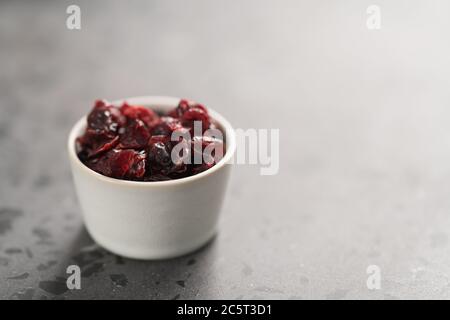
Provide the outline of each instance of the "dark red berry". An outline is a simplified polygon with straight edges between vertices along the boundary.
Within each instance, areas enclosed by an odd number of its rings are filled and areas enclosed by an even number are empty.
[[[192,175],[194,175],[200,173],[209,169],[213,166],[214,166],[214,163],[209,164],[205,163],[198,165],[194,165],[192,169]]]
[[[123,133],[120,134],[120,138],[118,148],[127,149],[142,149],[146,147],[148,143],[148,141],[151,136],[149,130],[142,120],[136,119],[129,119],[126,126],[123,129]]]
[[[98,155],[111,149],[115,147],[119,140],[119,136],[103,131],[97,131],[93,129],[88,128],[84,136],[78,138],[78,143],[84,147],[86,155],[89,158]]]
[[[180,119],[185,127],[192,128],[194,121],[200,121],[202,125],[202,133],[209,128],[211,122],[206,108],[202,105],[188,100],[182,99],[179,103],[177,107],[169,113],[169,116]]]
[[[148,151],[148,158],[151,164],[155,164],[161,167],[170,167],[172,162],[171,157],[171,151],[168,145],[163,142],[159,141],[158,142],[152,143],[149,148]]]
[[[87,165],[95,171],[107,176],[121,179],[125,178],[133,180],[140,179],[145,175],[146,157],[145,152],[138,152],[130,149],[124,150],[113,149],[97,159],[89,161]]]
[[[103,100],[97,100],[93,109],[90,113],[87,118],[88,128],[95,130],[98,132],[113,133],[111,134],[117,133],[119,127],[125,123],[125,118],[118,109]]]
[[[191,127],[193,127],[194,122],[197,121],[201,122],[202,128],[202,132],[206,131],[210,126],[210,119],[208,114],[202,109],[197,107],[193,107],[188,110],[184,113],[182,117],[183,123]]]
[[[183,129],[183,125],[179,119],[168,116],[163,116],[154,125],[151,130],[152,135],[162,135],[169,136],[174,132],[172,131]]]
[[[141,106],[132,106],[126,103],[126,102],[121,106],[120,110],[125,117],[132,119],[138,119],[142,121],[149,128],[151,128],[155,123],[155,121],[157,121],[159,117],[154,111],[148,108]]]

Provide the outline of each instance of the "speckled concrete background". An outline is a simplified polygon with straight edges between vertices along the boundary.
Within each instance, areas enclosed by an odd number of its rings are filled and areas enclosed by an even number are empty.
[[[345,299],[450,298],[450,85],[449,1],[376,1],[382,11],[382,29],[374,32],[366,28],[366,9],[373,1],[226,1],[0,1],[0,299],[88,299],[111,298],[175,299],[230,298]],[[154,94],[194,98],[218,110],[239,128],[281,128],[281,172],[275,176],[260,176],[257,166],[236,166],[223,214],[220,232],[213,242],[194,254],[169,261],[145,262],[122,259],[108,253],[94,245],[82,225],[65,152],[65,138],[72,124],[88,110],[94,98],[114,98]],[[65,268],[74,262],[82,268],[82,290],[70,291],[65,287]],[[65,28],[66,7],[75,2],[82,9],[82,31],[70,31]],[[381,267],[382,289],[371,291],[366,288],[366,268],[373,263]]]

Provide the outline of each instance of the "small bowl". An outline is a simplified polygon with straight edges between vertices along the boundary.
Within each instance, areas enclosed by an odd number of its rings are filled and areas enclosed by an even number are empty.
[[[234,155],[236,147],[236,140],[233,128],[228,121],[215,111],[209,109],[210,116],[215,120],[225,134],[226,150],[223,158],[213,167],[196,175],[175,180],[152,182],[139,182],[115,179],[100,174],[90,169],[79,160],[75,148],[76,138],[82,135],[86,127],[86,116],[79,120],[71,130],[68,140],[68,152],[77,195],[82,209],[85,226],[92,237],[99,245],[114,253],[125,257],[137,259],[164,259],[182,255],[193,251],[207,243],[216,233],[217,224],[231,170],[230,162]],[[113,105],[120,105],[124,100],[131,104],[150,107],[157,111],[166,111],[177,106],[180,98],[149,96],[131,98],[114,102]]]

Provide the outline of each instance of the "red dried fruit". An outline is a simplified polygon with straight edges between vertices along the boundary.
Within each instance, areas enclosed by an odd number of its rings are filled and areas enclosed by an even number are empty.
[[[152,135],[148,142],[149,146],[150,146],[155,143],[160,142],[164,142],[162,143],[166,144],[170,143],[170,136],[162,135]]]
[[[162,135],[169,136],[171,135],[173,131],[183,129],[183,125],[179,119],[168,116],[162,116],[154,125],[151,130],[152,135]]]
[[[86,164],[95,171],[107,176],[121,179],[125,178],[133,180],[140,179],[145,175],[146,159],[146,155],[144,151],[139,152],[134,150],[129,149],[123,150],[113,149],[106,153],[101,157],[95,160],[88,161]]]
[[[189,101],[184,99],[181,99],[177,107],[169,112],[168,115],[169,116],[175,118],[181,118],[184,112],[189,109]]]
[[[179,118],[182,122],[184,127],[191,129],[192,134],[193,132],[194,121],[200,121],[202,125],[202,132],[206,131],[210,126],[211,123],[209,115],[206,108],[202,105],[188,100],[182,99],[179,103],[177,107],[169,113],[169,116],[176,118]]]
[[[201,104],[196,103],[185,99],[181,99],[177,107],[173,110],[168,113],[169,116],[177,118],[181,118],[185,112],[192,108],[196,108],[200,109],[206,113],[207,113],[207,109]]]
[[[84,146],[85,152],[87,157],[90,158],[99,154],[107,151],[115,147],[119,140],[119,136],[110,134],[103,131],[97,131],[93,129],[88,128],[84,136],[78,138],[78,143]]]
[[[149,139],[151,135],[147,127],[144,122],[138,119],[130,119],[120,135],[120,138],[118,148],[125,149],[142,149],[146,147]]]
[[[155,121],[157,121],[159,117],[154,111],[148,108],[141,106],[132,106],[128,104],[125,102],[120,108],[120,110],[124,116],[125,116],[131,119],[138,119],[144,122],[148,128],[151,128],[155,123]]]
[[[148,158],[148,162],[151,166],[151,171],[153,175],[157,174],[164,175],[170,178],[175,178],[180,176],[180,174],[187,172],[187,165],[181,161],[173,161],[172,156],[172,144],[169,137],[165,136],[153,136],[150,140],[149,147],[147,152]]]
[[[196,158],[203,162],[207,164],[215,164],[222,159],[225,146],[223,141],[213,137],[207,136],[195,136],[192,140],[193,159],[192,163],[197,164]],[[218,153],[215,153],[217,149]]]
[[[150,163],[155,164],[161,167],[170,167],[172,163],[171,156],[171,150],[168,144],[165,143],[161,141],[156,141],[158,142],[151,143],[148,150],[148,158]]]
[[[192,127],[194,121],[201,121],[202,126],[202,130],[203,132],[210,128],[210,119],[208,114],[202,109],[196,106],[191,108],[184,113],[182,117],[183,122],[184,126],[186,124]]]
[[[198,165],[194,165],[191,172],[192,172],[192,176],[193,175],[200,173],[209,169],[215,165],[215,163],[207,164],[209,163],[205,163]]]
[[[90,113],[87,118],[88,128],[92,129],[98,132],[102,132],[109,133],[113,134],[118,132],[119,127],[125,123],[125,118],[118,109],[108,103],[104,100],[97,100],[93,109]]]
[[[152,110],[141,106],[133,106],[125,103],[119,108],[115,107],[103,100],[97,100],[92,110],[87,117],[87,128],[83,136],[77,138],[77,149],[80,160],[93,170],[99,173],[113,178],[140,181],[161,181],[182,178],[202,172],[214,166],[217,160],[214,153],[208,158],[204,153],[213,146],[223,147],[223,141],[221,140],[201,135],[191,138],[194,132],[194,121],[201,121],[203,132],[209,128],[217,128],[211,120],[206,109],[203,105],[187,100],[181,100],[178,106],[165,115],[161,117]],[[193,159],[195,155],[200,158],[200,163],[194,163]],[[172,151],[181,153],[172,160]],[[178,140],[171,136],[175,132],[180,134]]]

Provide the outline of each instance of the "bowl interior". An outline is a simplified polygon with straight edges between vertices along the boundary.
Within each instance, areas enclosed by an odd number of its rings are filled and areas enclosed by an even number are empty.
[[[68,145],[69,156],[77,165],[82,167],[99,178],[108,180],[111,182],[127,184],[154,185],[172,184],[181,183],[200,178],[214,172],[219,169],[230,161],[234,155],[236,148],[236,142],[235,133],[230,123],[221,115],[208,107],[208,111],[214,122],[224,134],[225,150],[223,158],[215,165],[211,168],[195,175],[183,178],[165,181],[144,182],[142,181],[133,181],[117,179],[102,175],[92,170],[83,164],[76,153],[76,147],[75,142],[77,138],[83,134],[86,128],[86,116],[83,116],[74,126],[69,134]],[[132,105],[139,105],[152,108],[157,112],[166,112],[177,106],[180,100],[179,98],[154,96],[146,97],[135,97],[112,101],[112,105],[119,106],[125,101]]]

